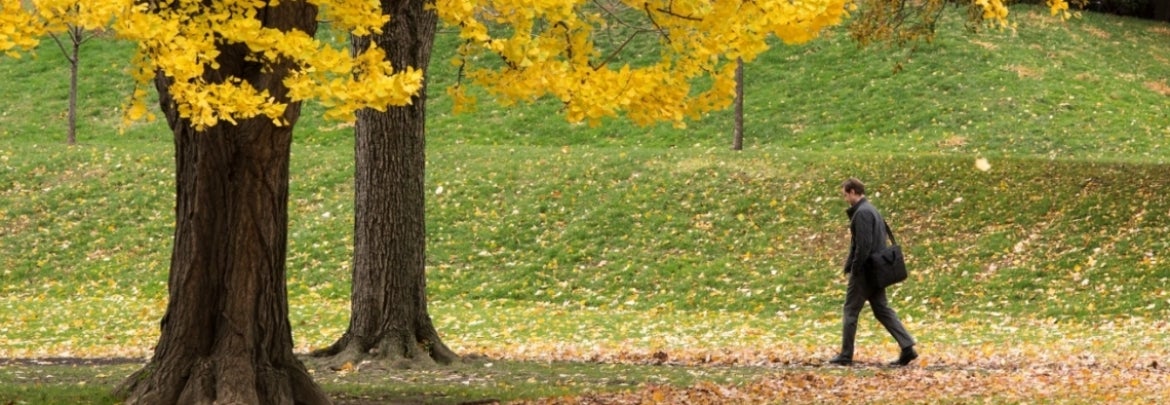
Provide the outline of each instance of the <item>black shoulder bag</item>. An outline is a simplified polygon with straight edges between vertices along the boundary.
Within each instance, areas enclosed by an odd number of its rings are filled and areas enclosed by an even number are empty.
[[[903,254],[888,223],[883,222],[886,226],[886,232],[890,239],[890,245],[880,251],[872,253],[868,259],[868,267],[867,275],[872,286],[880,288],[885,288],[891,285],[904,281],[908,275]]]

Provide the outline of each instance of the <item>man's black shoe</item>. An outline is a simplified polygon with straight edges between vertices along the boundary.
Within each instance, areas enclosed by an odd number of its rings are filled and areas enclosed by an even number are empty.
[[[914,360],[918,358],[918,354],[912,346],[902,349],[901,353],[898,359],[890,364],[892,366],[905,366]]]
[[[837,365],[848,366],[853,363],[852,357],[841,354],[839,354],[833,358],[829,360],[829,363]]]

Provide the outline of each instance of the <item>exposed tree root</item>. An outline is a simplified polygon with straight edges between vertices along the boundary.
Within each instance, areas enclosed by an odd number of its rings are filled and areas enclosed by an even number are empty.
[[[251,359],[219,356],[194,360],[170,359],[156,360],[135,373],[114,390],[114,395],[128,404],[284,404],[327,405],[332,401],[312,380],[301,363],[295,359],[285,364],[269,365],[252,365]]]
[[[336,342],[327,348],[315,351],[310,356],[314,358],[313,365],[338,370],[350,368],[357,369],[396,369],[427,368],[460,362],[460,357],[439,340],[437,333],[432,332],[425,338],[417,338],[416,334],[402,333],[386,333],[379,339],[356,339],[352,333],[346,333]]]

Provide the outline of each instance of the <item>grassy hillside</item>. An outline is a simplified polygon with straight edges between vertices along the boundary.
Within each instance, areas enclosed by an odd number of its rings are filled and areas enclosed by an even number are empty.
[[[895,228],[911,259],[912,280],[892,292],[895,305],[926,340],[971,343],[962,331],[980,331],[987,341],[1009,340],[1023,326],[1164,320],[1170,312],[1168,165],[1170,59],[1165,56],[1170,26],[1095,14],[1067,22],[1052,21],[1037,8],[1019,7],[1016,30],[967,33],[957,20],[949,21],[937,41],[914,50],[858,49],[840,32],[803,46],[777,48],[748,67],[747,151],[729,152],[731,116],[717,113],[680,131],[666,125],[639,129],[618,118],[598,128],[563,123],[553,103],[503,108],[486,102],[473,114],[453,116],[442,92],[432,94],[428,163],[428,284],[437,324],[458,346],[491,351],[498,344],[552,341],[724,346],[748,340],[830,343],[838,326],[842,253],[847,246],[846,220],[836,186],[849,175],[871,183],[871,196]],[[37,57],[0,63],[4,95],[0,103],[0,326],[7,354],[61,353],[136,354],[148,349],[162,312],[169,261],[174,184],[171,143],[161,123],[141,123],[118,134],[117,107],[129,86],[120,69],[129,49],[124,43],[104,40],[87,44],[81,146],[64,147],[65,65],[50,47]],[[297,130],[293,155],[288,274],[298,344],[325,345],[345,328],[352,246],[352,142],[349,128],[320,120],[312,108]],[[452,80],[443,52],[436,52],[435,79],[439,86]],[[990,157],[991,171],[975,169],[977,156]]]
[[[1165,53],[1170,34],[1166,24],[1087,13],[1082,18],[1063,22],[1048,15],[1046,8],[1015,7],[1016,29],[968,31],[955,10],[941,26],[936,41],[906,51],[877,48],[859,49],[842,30],[802,46],[778,46],[746,66],[746,141],[749,148],[776,146],[819,151],[866,151],[1040,156],[1056,158],[1143,159],[1164,162],[1168,153],[1165,139],[1170,135],[1170,62]],[[484,105],[472,121],[445,113],[448,108],[439,95],[430,125],[433,142],[557,146],[568,144],[623,146],[730,146],[732,112],[716,113],[679,131],[666,124],[649,128],[634,127],[619,119],[594,129],[545,118],[557,114],[557,103],[550,102],[519,110]],[[440,70],[439,84],[447,84],[450,73]]]
[[[867,151],[1041,156],[1052,158],[1165,161],[1169,153],[1164,141],[1170,134],[1170,60],[1165,53],[1170,27],[1163,23],[1092,13],[1062,23],[1041,7],[1018,6],[1012,11],[1016,29],[969,31],[960,18],[962,9],[951,9],[935,41],[907,50],[857,47],[841,29],[803,46],[777,46],[746,66],[746,124],[748,148],[773,146],[822,151]],[[731,111],[715,113],[680,130],[665,124],[647,128],[637,127],[620,118],[595,128],[563,122],[554,101],[504,108],[485,100],[473,114],[452,115],[450,101],[442,89],[456,80],[450,61],[457,41],[453,29],[441,30],[431,66],[429,145],[477,145],[555,146],[570,145],[665,147],[678,146],[729,147],[732,122]],[[0,101],[0,140],[42,139],[48,141],[64,137],[68,66],[50,42],[34,58],[6,59],[0,66],[7,97]],[[100,140],[153,138],[165,141],[166,131],[161,124],[139,124],[116,138],[118,109],[130,86],[122,69],[131,51],[130,45],[106,40],[87,43],[83,50],[82,139]],[[347,142],[351,133],[346,126],[322,121],[313,105],[296,130],[300,144],[333,144]]]

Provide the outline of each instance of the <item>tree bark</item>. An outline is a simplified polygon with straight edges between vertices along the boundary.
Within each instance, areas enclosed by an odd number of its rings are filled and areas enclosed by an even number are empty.
[[[458,356],[441,342],[427,309],[425,263],[425,119],[426,85],[409,106],[388,108],[384,113],[368,108],[357,113],[355,152],[355,245],[352,276],[351,319],[347,332],[329,347],[314,353],[332,367],[355,365],[368,358],[384,361],[391,367],[407,367],[417,364],[450,363],[458,360]],[[398,70],[407,66],[425,69],[429,62],[435,33],[437,17],[433,10],[426,10],[424,0],[383,1],[383,12],[392,16],[380,35],[352,38],[353,52],[364,52],[372,41],[386,51],[392,65]]]
[[[1163,0],[1161,1],[1155,1],[1153,9],[1153,19],[1160,21],[1165,21],[1170,22],[1170,1]]]
[[[150,363],[124,381],[115,394],[133,404],[327,404],[331,401],[312,380],[302,363],[294,356],[288,312],[285,272],[287,240],[287,208],[291,131],[300,111],[298,103],[290,103],[284,116],[291,125],[277,128],[267,117],[238,120],[238,126],[224,122],[200,132],[179,116],[165,75],[155,76],[162,109],[174,134],[177,171],[176,227],[169,279],[169,302],[161,324],[161,335]],[[281,81],[291,67],[283,64],[265,65],[247,61],[248,49],[240,45],[220,45],[219,68],[205,77],[215,83],[230,77],[238,77],[286,102],[288,93]],[[314,33],[317,8],[303,1],[291,1],[260,10],[258,17],[268,26],[283,29],[295,28]]]
[[[84,31],[79,27],[69,26],[69,34],[71,41],[71,52],[67,57],[70,63],[70,89],[68,113],[67,145],[76,145],[77,119],[77,109],[79,70],[80,46],[84,39]]]
[[[743,114],[744,92],[744,66],[742,58],[738,58],[736,61],[737,64],[735,73],[736,89],[735,105],[734,136],[732,149],[737,151],[742,150],[743,146],[744,117]]]

